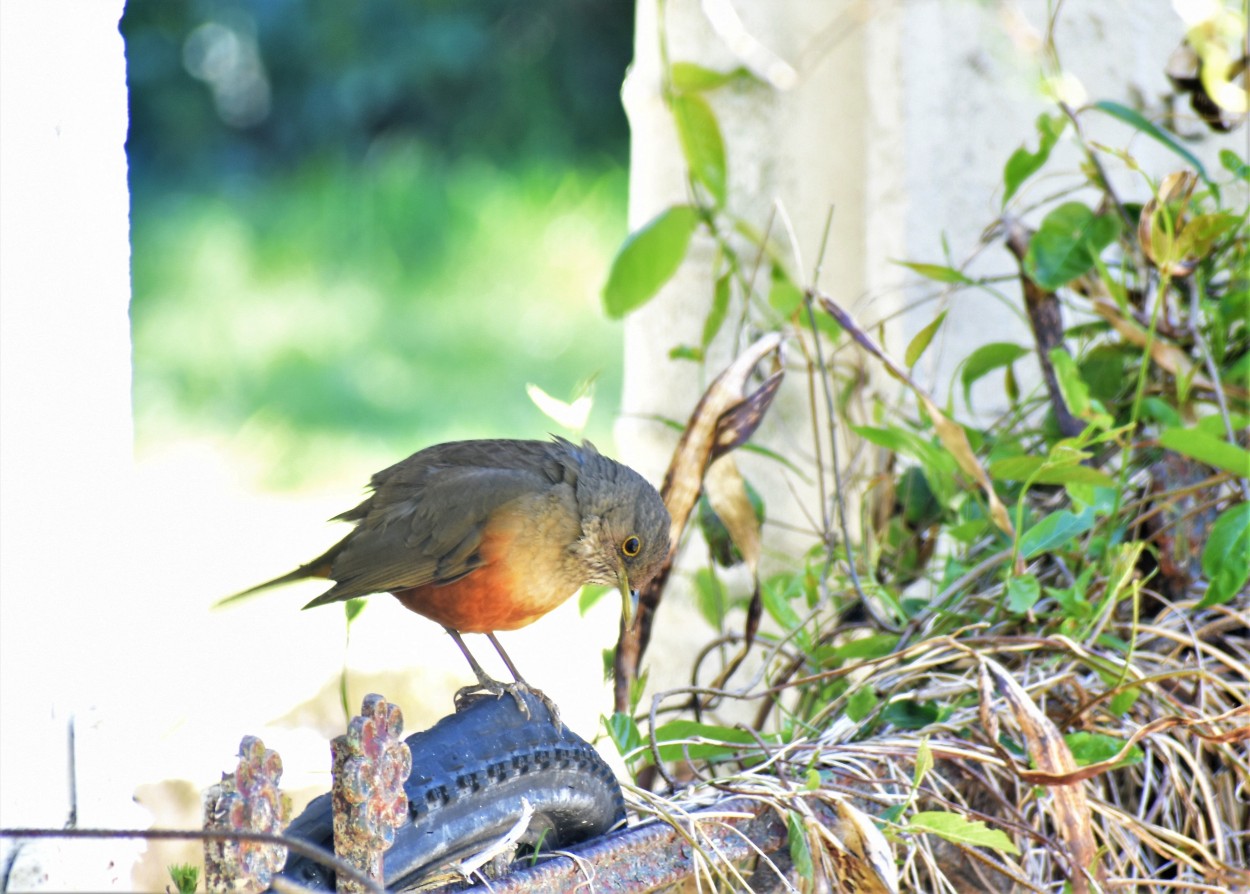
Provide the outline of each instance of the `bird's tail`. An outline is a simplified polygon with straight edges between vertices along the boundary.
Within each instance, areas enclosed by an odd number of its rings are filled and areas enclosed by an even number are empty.
[[[325,578],[329,576],[331,569],[329,562],[325,556],[301,566],[290,572],[224,598],[215,603],[213,607],[218,608],[250,597],[262,591],[285,584],[309,578]]]

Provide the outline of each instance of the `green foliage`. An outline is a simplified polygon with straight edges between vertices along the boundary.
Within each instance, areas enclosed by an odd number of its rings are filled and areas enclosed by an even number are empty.
[[[1013,343],[997,342],[983,345],[974,350],[961,364],[961,382],[963,389],[965,403],[971,406],[971,386],[981,378],[996,369],[1006,367],[1010,370],[1013,363],[1030,353],[1027,348]]]
[[[365,608],[367,604],[367,600],[362,598],[350,599],[344,602],[344,607],[346,622],[349,627]]]
[[[1014,613],[1021,614],[1029,611],[1035,606],[1041,595],[1040,585],[1036,577],[1030,574],[1009,577],[1006,583],[1006,596],[1008,609]]]
[[[1162,144],[1178,156],[1204,180],[1211,185],[1205,168],[1200,159],[1181,144],[1178,139],[1149,120],[1136,111],[1116,102],[1104,100],[1094,103],[1091,108],[1101,111],[1127,124],[1135,130]]]
[[[930,344],[944,321],[946,316],[946,311],[942,311],[937,317],[918,332],[909,343],[904,354],[904,363],[908,368],[913,367],[923,354]]]
[[[622,757],[628,758],[640,748],[643,742],[639,728],[633,717],[626,713],[617,712],[604,720],[604,725],[609,737]],[[638,758],[635,757],[633,761],[636,765]]]
[[[674,62],[670,69],[670,81],[675,92],[686,94],[694,94],[714,90],[740,80],[750,80],[754,77],[744,68],[739,67],[728,72],[717,71],[689,62]]]
[[[508,168],[520,157],[545,159],[562,166],[604,154],[625,163],[629,129],[618,96],[621,76],[632,56],[633,9],[612,0],[583,0],[529,7],[521,14],[506,0],[479,0],[473,3],[330,3],[302,0],[280,5],[265,3],[169,3],[164,0],[131,0],[125,6],[120,28],[127,42],[131,172],[146,184],[229,180],[242,174],[260,176],[300,167],[313,158],[336,155],[354,167],[382,142],[400,137],[440,149],[448,159],[474,156]],[[254,90],[266,99],[241,119],[239,106]],[[215,53],[215,59],[235,59],[235,64],[198,65],[193,60]],[[260,82],[228,77],[254,71]]]
[[[697,524],[708,547],[711,559],[717,564],[723,567],[730,567],[743,561],[742,553],[733,541],[728,529],[712,507],[705,494],[700,497],[697,507]],[[744,486],[757,522],[762,524],[766,516],[764,503],[760,494],[749,482],[744,480]]]
[[[713,629],[723,629],[725,617],[728,607],[728,596],[725,586],[712,568],[702,568],[695,572],[693,581],[698,609],[701,615]]]
[[[1203,550],[1201,561],[1203,572],[1209,577],[1209,587],[1200,604],[1211,605],[1227,602],[1240,593],[1244,598],[1247,582],[1250,578],[1250,503],[1239,503],[1224,511],[1212,527],[1207,543]]]
[[[1037,119],[1036,126],[1039,136],[1039,146],[1036,152],[1030,152],[1022,146],[1011,155],[1004,168],[1004,194],[1002,203],[1005,207],[1023,182],[1044,166],[1067,123],[1067,118],[1061,114],[1042,113]]]
[[[411,143],[379,147],[362,168],[323,160],[250,188],[227,203],[207,195],[147,198],[132,220],[132,307],[136,436],[140,447],[189,433],[228,437],[269,471],[271,485],[289,487],[332,467],[341,471],[345,449],[380,462],[442,440],[488,436],[546,436],[551,424],[524,394],[527,380],[554,394],[569,393],[596,372],[599,395],[620,394],[621,336],[584,297],[594,292],[620,233],[626,186],[621,172],[549,168],[529,163],[509,172],[469,160],[445,163]],[[614,401],[599,398],[586,432],[596,442],[608,439]]]
[[[703,187],[718,206],[725,203],[727,186],[725,149],[719,126],[708,102],[697,94],[674,96],[671,102],[680,142],[693,179]]]
[[[1089,531],[1097,520],[1093,508],[1087,507],[1077,513],[1067,510],[1063,510],[1049,514],[1021,534],[1018,545],[1020,554],[1027,559],[1045,552],[1054,552],[1064,548],[1072,549],[1077,547],[1076,537]]]
[[[1113,736],[1085,731],[1078,731],[1065,735],[1064,739],[1078,765],[1084,766],[1109,760],[1117,755],[1124,747],[1126,743],[1122,740]],[[1125,756],[1118,762],[1117,766],[1126,766],[1138,764],[1143,760],[1143,753],[1139,747],[1133,746]]]
[[[1197,427],[1172,427],[1164,430],[1158,435],[1158,443],[1162,446],[1238,477],[1250,477],[1250,452],[1237,444]]]
[[[926,263],[903,261],[894,261],[897,263],[929,279],[942,283],[971,285],[975,282],[958,270],[948,266]]]
[[[167,867],[169,875],[172,881],[177,894],[195,894],[199,880],[199,867],[191,864],[175,864]]]
[[[1101,254],[1115,239],[1120,229],[1120,220],[1112,214],[1097,215],[1087,206],[1078,202],[1069,202],[1059,206],[1047,214],[1037,232],[1032,239],[1024,263],[1026,272],[1038,285],[1047,290],[1053,290],[1065,285],[1093,268]]]
[[[1019,850],[1003,830],[988,828],[984,822],[977,820],[971,820],[962,815],[943,811],[922,811],[911,816],[908,821],[907,828],[913,831],[933,834],[959,845],[973,847],[980,846],[1010,854],[1018,854]]]
[[[654,731],[661,760],[667,761],[689,760],[714,760],[738,757],[744,745],[756,744],[760,740],[747,730],[680,719],[664,723]],[[779,736],[764,736],[765,741],[779,742]]]
[[[815,452],[803,433],[777,465],[820,484],[821,506],[802,506],[802,522],[819,536],[810,551],[759,584],[756,626],[739,636],[726,610],[751,598],[716,567],[733,560],[732,544],[702,504],[696,517],[715,560],[691,575],[697,609],[720,635],[698,658],[690,688],[677,689],[649,736],[662,763],[692,762],[714,779],[784,763],[788,795],[803,778],[812,793],[828,785],[820,749],[853,726],[856,762],[886,741],[887,763],[903,756],[898,743],[919,741],[910,797],[876,812],[889,834],[926,833],[961,845],[1018,854],[1013,838],[956,809],[918,810],[976,803],[947,772],[969,744],[996,749],[998,759],[1058,775],[1070,771],[1058,735],[1077,763],[1106,773],[1145,762],[1149,742],[1125,748],[1129,735],[1191,685],[1155,669],[1168,665],[1183,675],[1246,609],[1250,574],[1250,325],[1250,238],[1242,184],[1250,170],[1235,154],[1210,171],[1162,124],[1115,102],[1059,103],[1039,116],[1032,135],[1004,162],[1001,215],[985,222],[981,246],[1017,260],[1012,276],[972,276],[943,243],[942,262],[895,261],[922,279],[937,309],[907,344],[889,344],[887,326],[859,321],[839,296],[802,283],[765,221],[739,219],[726,201],[734,142],[715,122],[719,93],[742,75],[675,61],[663,88],[681,143],[691,198],[670,233],[632,235],[621,255],[647,240],[646,275],[615,304],[618,315],[642,305],[685,259],[694,229],[713,246],[700,341],[675,348],[671,355],[704,365],[714,345],[743,344],[763,330],[783,332],[809,389]],[[1012,305],[1022,322],[1017,336],[979,346],[958,361],[943,400],[920,380],[951,308],[974,292]],[[761,668],[748,698],[765,700],[750,728],[716,725],[720,704],[735,697],[726,680],[746,657],[735,649],[750,636]],[[1150,177],[1132,155],[1145,138],[1165,146],[1186,170]],[[799,814],[788,814],[791,856],[801,876],[813,860]],[[1090,142],[1086,122],[1103,115],[1115,119],[1118,145]],[[826,454],[826,411],[839,435],[850,431],[853,457]],[[989,654],[1027,685],[991,684]],[[863,495],[860,518],[843,525],[840,501],[849,493]],[[811,744],[811,763],[768,748],[774,742]],[[1160,634],[1159,624],[1210,632],[1200,649],[1182,634]],[[866,381],[861,363],[877,364],[901,386]],[[1004,401],[981,396],[1001,370]],[[765,531],[800,524],[764,512]],[[1020,778],[1013,766],[1003,798]]]
[[[650,300],[663,284],[673,276],[682,260],[699,221],[698,211],[690,206],[680,205],[666,209],[629,236],[614,259],[603,293],[604,308],[609,317],[618,319]]]
[[[811,849],[808,840],[804,822],[802,815],[794,811],[786,813],[790,857],[795,870],[800,877],[810,882],[814,877],[814,868]]]
[[[913,699],[898,699],[887,704],[882,713],[883,720],[900,730],[916,730],[923,729],[941,720],[943,712],[939,704],[932,700],[920,701]]]

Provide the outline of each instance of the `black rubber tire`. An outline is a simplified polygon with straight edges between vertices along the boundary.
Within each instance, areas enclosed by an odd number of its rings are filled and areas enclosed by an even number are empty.
[[[562,725],[557,729],[540,700],[526,694],[531,716],[526,720],[512,697],[480,697],[431,728],[407,737],[414,766],[407,784],[410,822],[396,830],[395,844],[383,856],[387,890],[404,890],[439,868],[484,849],[514,827],[523,812],[522,797],[533,808],[533,816],[521,844],[548,850],[565,847],[605,833],[624,818],[624,804],[617,779],[592,746]],[[328,793],[313,800],[289,827],[286,834],[332,851],[331,799]],[[334,890],[334,874],[324,865],[292,853],[281,875],[309,888]]]

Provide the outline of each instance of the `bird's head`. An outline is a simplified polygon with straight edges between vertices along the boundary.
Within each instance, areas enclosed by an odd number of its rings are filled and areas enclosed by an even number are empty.
[[[582,524],[582,536],[575,548],[586,565],[587,582],[618,587],[621,594],[626,627],[632,625],[637,603],[637,592],[652,581],[668,556],[671,523],[669,514],[657,490],[633,469],[599,454],[587,443],[581,449],[581,467],[578,472],[576,491]]]

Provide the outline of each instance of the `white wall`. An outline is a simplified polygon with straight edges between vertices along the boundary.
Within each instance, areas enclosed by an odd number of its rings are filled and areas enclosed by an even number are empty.
[[[76,715],[80,743],[93,743],[100,718],[93,711],[113,675],[100,672],[117,662],[118,634],[133,621],[121,607],[134,545],[125,537],[131,461],[128,204],[124,147],[127,122],[124,50],[117,28],[122,0],[15,0],[0,7],[0,684],[0,825],[62,826],[70,812],[66,721]],[[57,888],[129,887],[128,844],[66,845],[74,860],[53,848],[29,863],[22,881]],[[86,825],[140,818],[127,785],[114,785],[107,754],[88,747],[78,793],[79,822]]]

